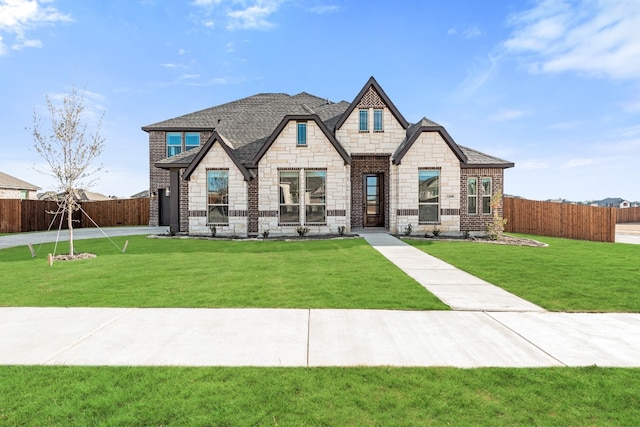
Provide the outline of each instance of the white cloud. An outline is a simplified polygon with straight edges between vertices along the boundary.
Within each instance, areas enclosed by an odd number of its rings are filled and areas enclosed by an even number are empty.
[[[326,14],[336,12],[341,9],[341,7],[337,5],[323,5],[319,6],[313,7],[309,10],[313,13],[318,14]]]
[[[621,107],[625,112],[634,113],[640,113],[640,100],[636,99],[635,99],[622,103]]]
[[[640,1],[579,0],[570,2],[565,0],[539,0],[533,8],[511,16],[508,23],[514,28],[510,38],[502,44],[508,53],[519,54],[532,71],[541,72],[559,72],[576,71],[592,76],[620,79],[640,79]]]
[[[534,160],[528,160],[530,161],[519,162],[517,163],[517,167],[518,169],[530,171],[531,170],[536,170],[547,169],[549,166],[546,162]]]
[[[269,30],[276,25],[269,19],[279,8],[281,4],[288,0],[195,0],[191,4],[202,9],[204,13],[204,18],[200,21],[202,25],[208,28],[213,28],[217,22],[226,22],[225,27],[229,30]],[[321,6],[316,9],[315,13],[327,13],[333,11],[334,6]]]
[[[528,114],[528,113],[522,110],[516,110],[512,109],[510,110],[504,110],[490,117],[490,121],[499,122],[508,121],[520,118]]]
[[[562,122],[556,123],[546,127],[546,129],[555,130],[565,130],[579,128],[577,127],[582,126],[582,122],[576,121],[570,121],[566,122]]]
[[[481,29],[476,26],[473,26],[466,29],[462,32],[462,36],[467,39],[476,38],[482,35],[483,33]]]
[[[487,56],[488,61],[484,61],[484,62],[475,66],[473,70],[468,70],[466,79],[460,83],[455,90],[453,97],[459,102],[465,102],[470,98],[494,75],[498,68],[498,63],[496,58],[491,55]]]
[[[258,0],[256,3],[243,9],[230,11],[227,15],[230,20],[227,26],[228,30],[245,29],[268,30],[276,25],[267,19],[278,9],[281,1],[273,0]]]
[[[53,2],[50,0],[0,0],[0,32],[13,36],[14,41],[11,45],[13,50],[19,50],[25,47],[41,47],[43,43],[39,40],[27,37],[27,33],[40,26],[62,22],[72,22],[71,16],[60,12],[53,6],[44,4]],[[6,44],[0,36],[0,54],[6,53]]]
[[[593,159],[581,158],[576,158],[568,161],[563,164],[558,168],[561,169],[566,169],[582,167],[591,165],[594,163]]]

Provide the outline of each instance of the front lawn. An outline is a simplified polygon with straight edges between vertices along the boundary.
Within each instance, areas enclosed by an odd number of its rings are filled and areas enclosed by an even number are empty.
[[[538,305],[552,311],[640,312],[640,245],[603,243],[535,236],[523,236],[547,243],[549,247],[529,247],[470,242],[439,242],[431,240],[418,240],[406,239],[407,243]]]
[[[108,239],[76,240],[76,251],[97,253],[98,257],[90,260],[55,262],[51,268],[47,263],[47,253],[53,252],[53,243],[38,248],[38,256],[32,259],[26,246],[0,250],[0,267],[3,271],[0,286],[0,306],[157,307],[262,307],[285,308],[346,308],[427,310],[448,308],[370,246],[362,239],[350,239],[307,241],[243,241],[176,239],[148,239],[142,236],[114,238],[120,247],[129,239],[128,250],[123,255]],[[68,251],[68,243],[58,246],[57,253]]]
[[[0,367],[0,425],[59,426],[143,426],[295,426],[343,426],[505,425],[574,426],[640,426],[640,371],[635,369],[573,368],[521,369],[486,368],[469,370],[446,368],[211,368],[78,367]]]

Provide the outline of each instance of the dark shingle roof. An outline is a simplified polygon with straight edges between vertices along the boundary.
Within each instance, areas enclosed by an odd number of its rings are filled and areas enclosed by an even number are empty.
[[[237,159],[244,164],[250,163],[286,116],[294,116],[317,115],[332,134],[353,104],[343,101],[334,103],[326,99],[303,92],[296,95],[291,95],[280,93],[265,93],[252,96],[143,127],[144,131],[161,130],[165,131],[206,130],[215,130],[229,147],[232,148]],[[407,126],[406,137],[394,155],[394,162],[398,164],[422,131],[438,131],[460,159],[463,166],[470,167],[476,166],[512,168],[513,163],[480,152],[469,148],[457,145],[442,126],[424,117],[415,124],[408,124],[398,111],[397,114]],[[159,166],[187,167],[197,155],[201,147],[188,151],[156,163]],[[373,85],[387,100],[386,95],[372,77],[363,90]]]
[[[466,156],[468,160],[467,162],[467,166],[488,166],[509,168],[514,166],[514,163],[510,162],[506,160],[495,157],[464,146],[458,145],[459,147]]]

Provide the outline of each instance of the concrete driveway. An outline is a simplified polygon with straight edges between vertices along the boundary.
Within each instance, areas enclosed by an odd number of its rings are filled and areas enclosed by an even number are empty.
[[[616,243],[621,243],[640,244],[640,223],[630,223],[626,224],[616,224]]]

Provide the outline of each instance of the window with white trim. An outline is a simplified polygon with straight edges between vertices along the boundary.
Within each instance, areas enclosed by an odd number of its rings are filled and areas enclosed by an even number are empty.
[[[374,132],[383,132],[383,110],[381,109],[374,109]]]
[[[360,109],[359,112],[359,131],[362,132],[368,132],[369,129],[368,124],[368,109]]]
[[[200,133],[186,133],[185,136],[185,150],[187,151],[196,148],[200,145]]]
[[[281,170],[279,173],[279,222],[289,224],[300,224],[300,202],[299,197],[300,185],[300,174],[299,170]]]
[[[478,191],[477,183],[477,177],[469,177],[467,184],[467,214],[477,214],[477,189]]]
[[[492,179],[489,177],[485,177],[481,179],[482,187],[482,214],[490,214],[491,212],[492,185]]]
[[[418,204],[418,219],[419,223],[435,223],[439,222],[440,205],[439,202],[439,182],[440,170],[422,169],[419,172],[419,180],[418,187],[419,191]]]
[[[300,146],[306,146],[307,144],[307,123],[305,122],[298,122],[297,125],[297,145]]]
[[[207,219],[209,224],[229,224],[229,206],[228,183],[229,174],[228,170],[207,170],[207,206],[208,214]]]
[[[322,224],[326,223],[326,170],[306,170],[305,175],[305,224]]]
[[[166,135],[167,153],[167,157],[171,157],[180,154],[182,151],[182,133],[167,133]]]

